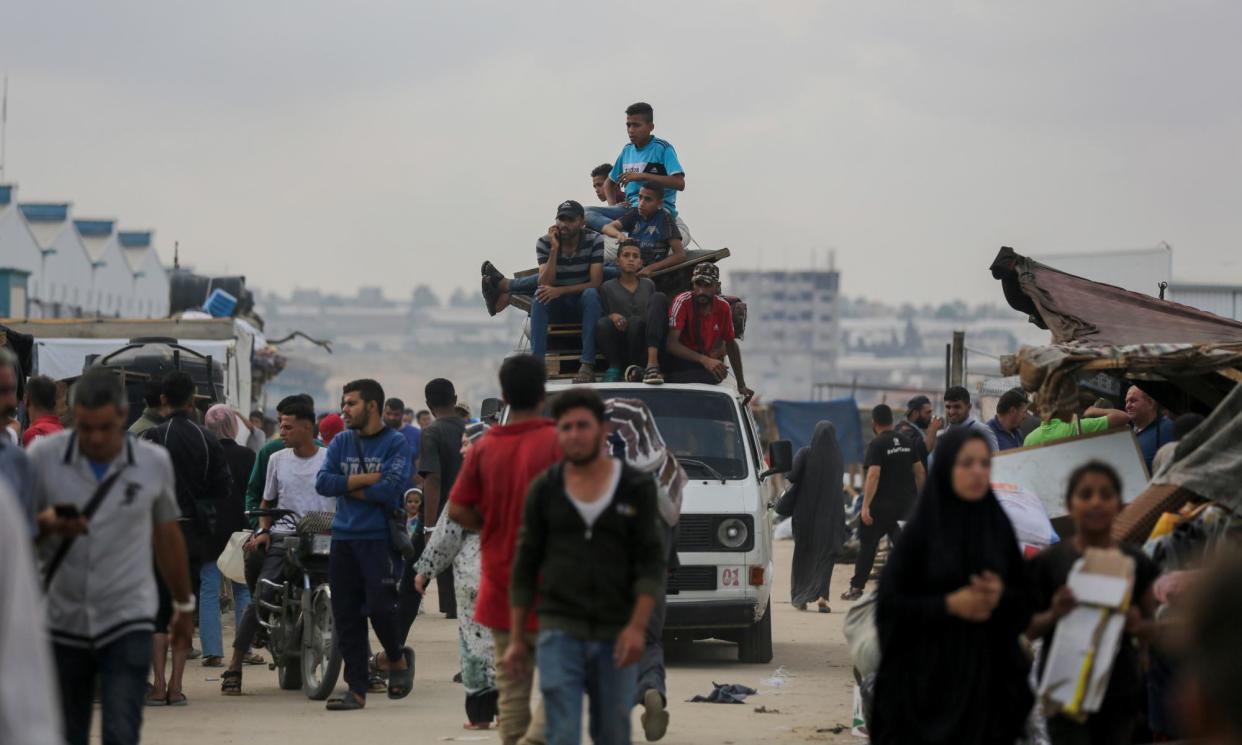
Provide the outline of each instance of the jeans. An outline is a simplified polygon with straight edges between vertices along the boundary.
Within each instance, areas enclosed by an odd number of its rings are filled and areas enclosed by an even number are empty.
[[[591,229],[600,232],[610,223],[624,216],[632,207],[626,203],[617,205],[588,207],[585,211],[586,226]]]
[[[329,563],[329,584],[332,594],[332,610],[344,666],[344,677],[350,691],[364,698],[368,691],[369,673],[367,617],[389,660],[399,660],[403,651],[398,638],[396,572],[401,560],[393,553],[388,538],[368,540],[333,540]]]
[[[519,295],[534,295],[538,285],[539,275],[536,273],[520,277],[516,277],[509,280],[509,293]],[[603,269],[603,281],[619,277],[621,273],[615,264],[605,262]]]
[[[208,561],[202,565],[200,571],[199,618],[199,633],[204,657],[223,657],[223,648],[220,603],[220,587],[223,577],[214,561]],[[250,595],[247,585],[231,582],[234,605],[235,630],[240,627],[243,615],[250,602]]]
[[[548,328],[550,322],[563,323],[582,323],[582,348],[581,361],[585,364],[594,365],[596,360],[596,348],[595,339],[596,325],[603,312],[597,290],[590,288],[579,294],[561,296],[549,303],[533,302],[530,314],[530,332],[531,354],[542,361],[546,353]]]
[[[102,745],[132,745],[139,742],[146,694],[148,672],[152,659],[152,634],[148,631],[136,631],[124,635],[104,646],[94,649],[85,649],[57,644],[52,645],[58,675],[66,738],[69,745],[88,745],[97,677],[102,713]]]
[[[261,557],[262,561],[256,581],[256,591],[255,600],[260,599],[275,605],[279,599],[279,593],[276,589],[261,582],[263,580],[277,584],[285,582],[285,549],[283,536],[273,536],[268,548],[257,550],[250,555]],[[248,605],[235,630],[233,648],[244,653],[250,649],[258,632],[260,619],[259,614],[263,613],[263,619],[267,620],[270,612],[260,607],[259,602],[253,602]]]
[[[630,745],[630,713],[636,695],[637,679],[637,665],[631,665],[617,671],[613,658],[615,642],[582,640],[564,631],[547,630],[539,632],[537,661],[546,717],[547,745],[578,745],[581,740],[582,697],[585,692],[589,699],[589,732],[594,745]]]
[[[667,577],[656,599],[655,605],[645,630],[645,645],[643,654],[637,666],[636,704],[641,704],[643,696],[648,690],[655,690],[667,701],[665,660],[664,659],[663,634],[667,610]],[[660,530],[664,539],[663,543],[667,549],[675,544],[673,529],[669,527],[660,519]]]

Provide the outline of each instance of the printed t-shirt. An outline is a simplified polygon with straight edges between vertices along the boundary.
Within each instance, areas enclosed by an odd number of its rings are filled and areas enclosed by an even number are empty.
[[[684,292],[674,300],[670,312],[670,327],[679,333],[679,341],[689,348],[702,354],[709,354],[718,343],[731,341],[736,338],[733,323],[732,309],[728,302],[718,296],[714,297],[708,309],[696,309],[696,302],[691,292]]]

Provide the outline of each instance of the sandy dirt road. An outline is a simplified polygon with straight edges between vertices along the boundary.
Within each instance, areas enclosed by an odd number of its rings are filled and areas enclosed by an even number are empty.
[[[847,604],[834,598],[846,587],[852,566],[838,566],[832,584],[834,613],[796,612],[788,602],[788,577],[793,545],[789,540],[777,544],[777,578],[774,596],[774,660],[768,665],[747,665],[737,662],[735,645],[704,641],[670,651],[668,675],[671,727],[663,742],[672,745],[782,744],[803,742],[848,743],[860,741],[849,734],[853,683],[848,655],[841,630]],[[245,668],[245,697],[222,697],[219,693],[219,669],[204,669],[193,659],[187,669],[185,683],[188,707],[147,708],[143,742],[155,745],[302,745],[371,743],[384,740],[400,743],[499,743],[496,733],[464,731],[463,689],[450,681],[458,669],[456,624],[433,611],[437,607],[432,590],[425,611],[413,625],[410,641],[418,657],[414,692],[402,702],[389,701],[382,695],[370,697],[366,710],[355,712],[326,712],[322,703],[309,701],[299,692],[281,691],[271,670],[257,666]],[[708,694],[713,682],[745,684],[760,691],[743,705],[692,704],[684,702],[696,694]],[[634,716],[635,742],[644,741],[636,712]],[[783,667],[783,686],[767,683]],[[758,706],[780,713],[755,713]],[[231,627],[226,625],[226,645]]]

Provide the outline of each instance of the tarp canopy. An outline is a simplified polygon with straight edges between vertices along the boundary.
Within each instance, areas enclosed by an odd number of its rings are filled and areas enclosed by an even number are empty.
[[[1028,315],[1032,324],[1052,332],[1052,341],[1057,344],[1076,342],[1111,345],[1145,344],[1151,342],[1201,344],[1242,341],[1242,323],[1190,307],[1066,273],[1019,254],[1009,247],[1003,247],[990,267],[993,277],[1001,281],[1005,297],[1011,307]]]
[[[809,445],[816,425],[821,421],[829,421],[834,424],[839,445],[846,465],[862,463],[864,454],[861,421],[857,401],[851,397],[824,401],[795,402],[791,401],[773,401],[771,407],[779,436],[790,441],[795,451]]]
[[[1050,416],[1059,408],[1077,408],[1078,382],[1081,377],[1096,373],[1117,374],[1136,381],[1160,403],[1174,412],[1199,411],[1206,414],[1219,404],[1242,378],[1242,339],[1232,343],[1194,344],[1147,344],[1122,346],[1069,344],[1034,347],[1023,346],[1016,355],[1002,357],[1001,368],[1002,375],[1018,375],[1024,389],[1038,393],[1036,402],[1042,416]]]

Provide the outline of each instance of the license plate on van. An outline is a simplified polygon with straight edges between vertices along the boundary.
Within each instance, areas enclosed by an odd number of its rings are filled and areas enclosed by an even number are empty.
[[[744,566],[718,566],[717,589],[741,589],[745,584]]]

